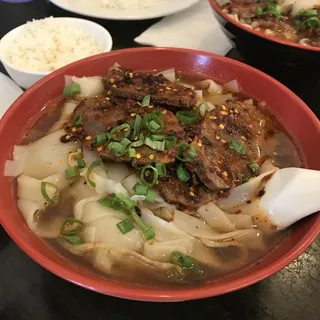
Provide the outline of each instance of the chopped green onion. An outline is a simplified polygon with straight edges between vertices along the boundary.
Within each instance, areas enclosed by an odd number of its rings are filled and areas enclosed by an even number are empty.
[[[177,142],[177,137],[173,136],[169,136],[155,135],[150,135],[149,138],[154,141],[160,141],[160,142],[164,141],[165,143],[165,147],[167,148],[171,147],[175,147]]]
[[[123,194],[121,193],[117,193],[119,194],[114,195],[111,201],[111,207],[116,210],[120,211],[128,215],[130,215],[134,209],[134,201],[133,201],[128,198]]]
[[[80,115],[76,115],[78,116],[74,116],[72,122],[73,125],[76,126],[76,127],[81,125],[83,120],[82,116]]]
[[[131,141],[129,139],[125,138],[120,142],[127,150],[128,148],[131,144]]]
[[[83,231],[84,227],[84,223],[81,221],[77,219],[71,218],[67,218],[63,220],[60,229],[60,234],[66,236],[74,236],[78,235]]]
[[[197,123],[200,119],[199,115],[196,113],[192,111],[179,111],[176,113],[176,117],[180,120],[179,121],[184,123],[187,124],[193,124]]]
[[[184,183],[188,181],[191,177],[190,173],[187,171],[182,162],[178,168],[177,173],[177,175],[180,181],[184,182]]]
[[[146,185],[138,183],[136,183],[136,184],[133,188],[133,189],[137,195],[145,195],[143,196],[147,195],[148,191],[148,187]]]
[[[104,206],[107,207],[111,207],[112,205],[112,200],[111,200],[106,197],[101,197],[103,198],[100,198],[98,202]]]
[[[155,193],[152,191],[148,191],[146,195],[146,201],[153,202],[155,201],[155,197],[156,197]]]
[[[110,142],[108,146],[108,148],[111,152],[113,154],[117,157],[119,157],[125,154],[126,150],[126,147],[122,144],[119,142]]]
[[[129,124],[125,123],[112,129],[110,133],[113,140],[120,141],[124,138],[126,138],[130,135],[131,131],[131,128]],[[121,135],[119,134],[122,133]]]
[[[58,203],[59,199],[59,191],[58,187],[54,184],[49,182],[41,182],[41,192],[43,196],[48,203],[52,205],[56,205]],[[52,197],[49,196],[47,192],[47,187],[51,187],[55,189],[55,191]]]
[[[197,112],[200,113],[201,109],[201,108],[204,104],[204,106],[205,107],[204,114],[209,111],[209,107],[207,103],[205,102],[200,103],[197,107]]]
[[[81,88],[79,84],[73,82],[65,87],[64,86],[63,92],[63,96],[66,97],[71,97],[73,96],[81,93]]]
[[[261,7],[257,7],[256,10],[256,14],[259,16],[263,14],[263,8]]]
[[[157,169],[150,165],[147,165],[143,167],[140,177],[142,182],[146,185],[150,187],[151,187],[154,185],[158,178],[158,173]]]
[[[257,163],[251,162],[253,163],[248,164],[249,168],[251,169],[253,173],[255,173],[259,172],[260,168],[260,167]]]
[[[135,209],[135,207],[132,212],[132,216],[136,223],[142,231],[143,232],[146,239],[149,240],[153,239],[155,236],[154,228],[151,226],[147,226],[138,215]]]
[[[104,145],[106,143],[107,139],[107,135],[106,133],[103,133],[99,134],[95,137],[93,141],[93,145],[96,147],[102,145]]]
[[[132,147],[139,147],[143,145],[145,140],[144,138],[144,134],[142,133],[140,133],[139,140],[132,143]]]
[[[241,155],[245,155],[246,153],[246,149],[242,142],[241,142],[237,140],[230,140],[228,145],[230,149],[234,149],[235,151]]]
[[[195,158],[196,154],[196,150],[194,146],[184,143],[183,143],[179,145],[179,147],[177,157],[180,160],[184,162],[192,162]]]
[[[155,150],[164,151],[165,147],[165,141],[153,141],[151,138],[147,137],[146,138],[144,143],[146,143],[144,144]]]
[[[281,18],[281,9],[279,4],[278,6],[278,4],[271,1],[268,1],[267,4],[267,12],[274,15],[277,18]]]
[[[161,117],[155,112],[147,114],[146,114],[143,119],[143,126],[152,133],[156,133],[161,131],[163,128],[163,123]]]
[[[142,107],[148,107],[150,105],[150,101],[151,97],[152,96],[148,95],[144,97],[141,104]]]
[[[159,177],[161,177],[166,176],[167,172],[166,165],[163,163],[156,163],[156,169],[158,173]]]
[[[74,236],[67,236],[63,237],[71,244],[74,245],[83,244],[84,242],[84,241],[80,236],[76,235]]]
[[[77,161],[79,169],[80,168],[85,168],[86,166],[85,161],[83,159],[83,154],[79,152],[79,153],[76,154],[75,158]]]
[[[125,219],[125,220],[120,221],[122,222],[117,223],[117,226],[122,233],[123,234],[125,234],[129,232],[134,229],[134,225],[131,223],[129,219]]]
[[[87,179],[90,185],[95,188],[96,186],[95,182],[93,182],[90,178],[90,176],[92,172],[95,168],[99,166],[103,168],[106,172],[107,170],[107,169],[103,162],[101,161],[94,161],[89,167],[87,171]]]
[[[178,266],[183,269],[195,269],[197,268],[196,264],[194,260],[191,256],[185,255],[181,252],[177,251],[173,251],[171,254],[170,259],[171,263]]]
[[[141,116],[137,114],[134,121],[133,128],[133,135],[132,133],[133,140],[137,140],[138,139],[138,135],[142,124],[142,120]]]
[[[76,177],[79,177],[80,175],[79,167],[77,166],[72,166],[74,167],[67,168],[65,171],[65,172],[67,179],[72,179]]]
[[[136,150],[132,148],[128,150],[128,154],[129,158],[136,158]]]

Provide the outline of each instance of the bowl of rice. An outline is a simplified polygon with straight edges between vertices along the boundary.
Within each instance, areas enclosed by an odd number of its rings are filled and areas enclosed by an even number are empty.
[[[26,89],[51,72],[56,70],[72,62],[94,55],[105,52],[109,52],[112,48],[112,38],[109,32],[104,28],[98,24],[88,20],[75,18],[56,18],[50,17],[39,20],[34,20],[12,30],[3,37],[0,42],[0,59],[11,78],[20,86]]]

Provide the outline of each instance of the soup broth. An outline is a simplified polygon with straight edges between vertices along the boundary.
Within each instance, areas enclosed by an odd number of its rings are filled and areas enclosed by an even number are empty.
[[[265,173],[279,168],[304,166],[299,151],[286,131],[268,111],[268,106],[241,93],[237,81],[223,85],[214,82],[166,71],[159,75],[136,73],[130,70],[114,68],[103,77],[104,90],[85,97],[80,95],[61,98],[46,107],[27,132],[21,144],[27,148],[34,145],[53,155],[47,164],[38,164],[38,172],[25,166],[18,178],[18,205],[30,228],[50,246],[71,263],[88,272],[113,281],[128,281],[137,285],[168,286],[192,285],[220,279],[257,263],[268,253],[275,249],[289,231],[280,231],[260,211],[253,215],[247,213],[246,206],[250,207],[251,198],[238,210],[220,210],[219,201],[229,196],[230,190]],[[268,179],[263,179],[255,192],[261,191]],[[120,155],[124,142],[131,146]],[[149,96],[140,90],[148,86]],[[61,158],[53,159],[60,152]],[[160,95],[167,90],[169,95]]]

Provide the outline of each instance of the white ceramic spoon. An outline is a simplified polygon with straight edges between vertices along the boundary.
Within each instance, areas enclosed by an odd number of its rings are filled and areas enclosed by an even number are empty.
[[[266,172],[244,184],[232,189],[228,198],[223,199],[219,202],[219,206],[224,210],[228,212],[235,213],[240,210],[249,214],[254,218],[258,217],[259,221],[269,222],[280,229],[284,229],[299,220],[307,216],[320,210],[320,171],[298,168],[285,168],[283,169],[273,169]],[[262,190],[263,179],[268,179]]]
[[[297,221],[313,213],[320,211],[320,171],[300,168],[285,168],[283,169],[277,170],[266,184],[264,188],[265,193],[260,199],[260,208],[265,209],[268,213],[268,217],[270,221],[281,229],[283,229],[293,224]]]

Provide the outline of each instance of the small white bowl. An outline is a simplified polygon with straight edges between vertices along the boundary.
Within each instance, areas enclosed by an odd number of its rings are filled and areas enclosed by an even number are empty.
[[[25,27],[25,24],[14,29],[9,32],[1,39],[0,44],[0,59],[4,66],[6,70],[11,77],[17,84],[23,88],[27,89],[32,85],[51,72],[52,71],[44,72],[40,72],[29,70],[23,70],[14,66],[6,58],[5,52],[7,48],[14,39],[22,32]],[[62,21],[71,22],[76,25],[85,30],[92,36],[95,38],[98,44],[103,50],[103,52],[107,52],[111,51],[113,42],[110,33],[104,28],[98,24],[88,20],[75,18],[54,18]]]

